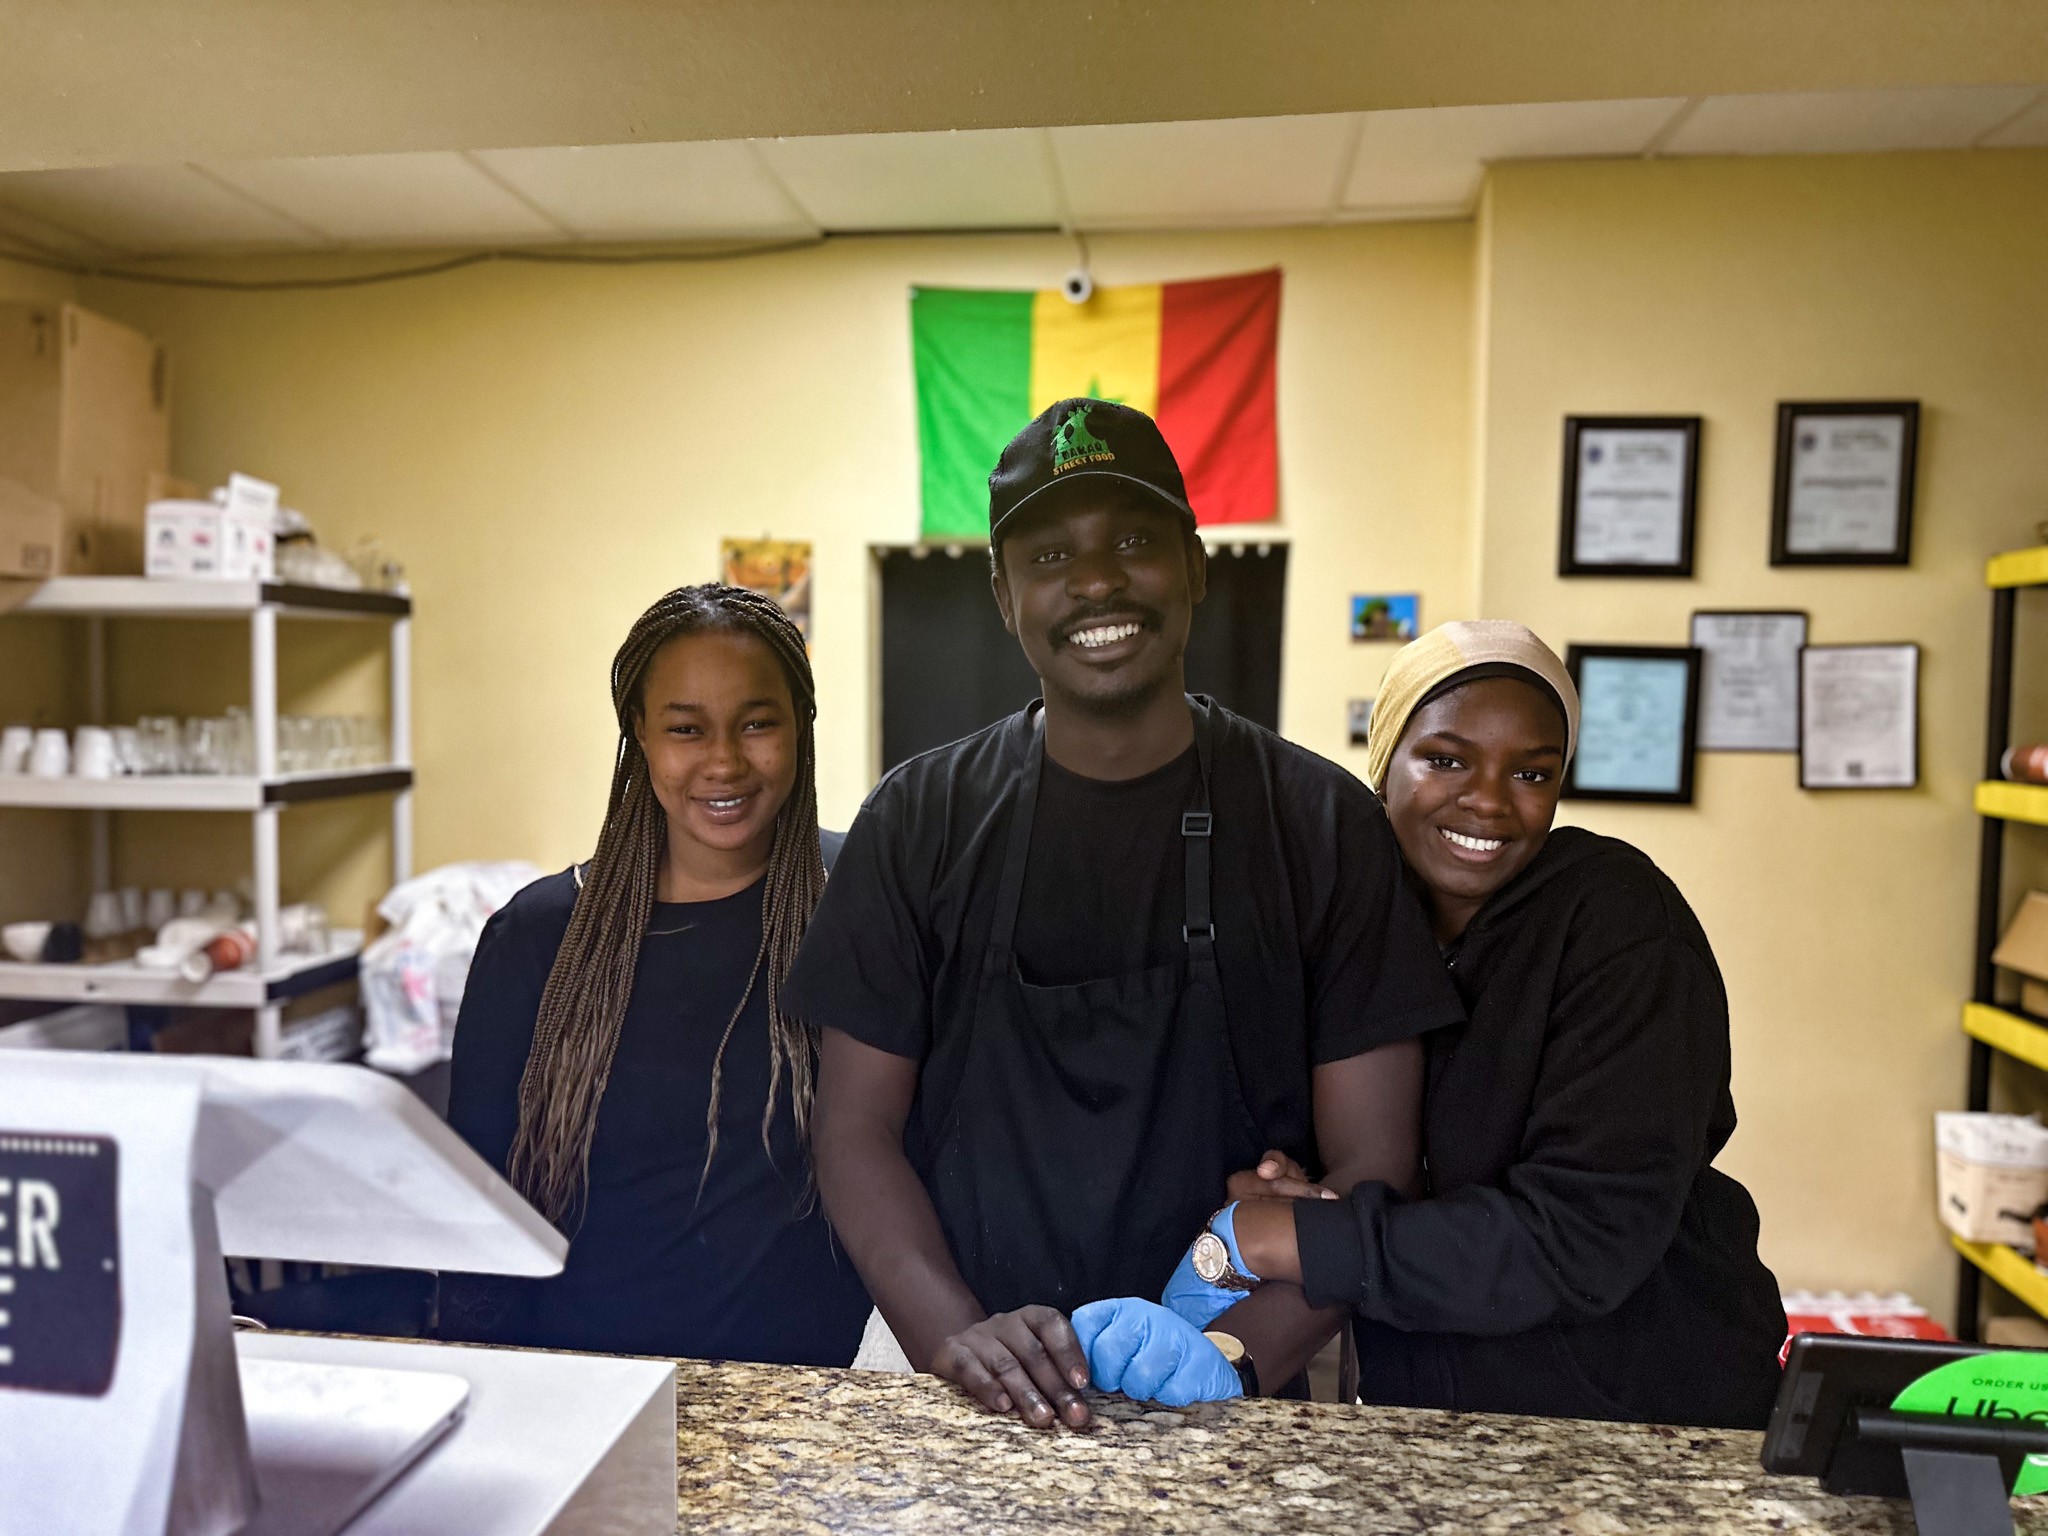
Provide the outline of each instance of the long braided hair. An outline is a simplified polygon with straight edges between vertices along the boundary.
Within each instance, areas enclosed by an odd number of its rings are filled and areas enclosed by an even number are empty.
[[[729,1019],[711,1070],[704,1177],[716,1152],[723,1058],[734,1029],[765,969],[772,1073],[762,1120],[763,1143],[769,1145],[777,1097],[787,1072],[799,1140],[807,1144],[816,1042],[803,1023],[783,1010],[780,993],[824,884],[815,789],[815,687],[803,636],[780,606],[762,594],[716,582],[672,590],[640,616],[614,658],[610,685],[620,733],[606,816],[540,1002],[534,1035],[519,1089],[519,1120],[508,1163],[510,1181],[555,1225],[566,1228],[587,1194],[590,1147],[629,1000],[667,845],[667,824],[636,735],[648,665],[661,646],[681,636],[715,631],[753,635],[772,650],[786,675],[798,721],[796,782],[777,816],[763,895],[762,941],[745,989]]]

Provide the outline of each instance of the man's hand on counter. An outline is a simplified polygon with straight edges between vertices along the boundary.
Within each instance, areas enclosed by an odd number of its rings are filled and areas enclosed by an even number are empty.
[[[1142,1298],[1126,1297],[1100,1300],[1077,1308],[1072,1325],[1086,1348],[1091,1369],[1099,1388],[1171,1407],[1242,1397],[1244,1389],[1235,1367],[1195,1325],[1165,1307]]]
[[[1069,1320],[1054,1308],[1034,1305],[985,1319],[946,1338],[931,1361],[930,1371],[960,1386],[992,1413],[1015,1413],[1030,1426],[1046,1429],[1061,1421],[1073,1428],[1084,1428],[1092,1418],[1079,1390],[1089,1385],[1090,1375],[1084,1351]]]

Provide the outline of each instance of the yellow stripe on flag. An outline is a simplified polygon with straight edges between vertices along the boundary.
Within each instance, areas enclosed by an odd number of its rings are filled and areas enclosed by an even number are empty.
[[[1058,291],[1039,291],[1034,297],[1029,409],[1035,415],[1064,397],[1087,396],[1119,402],[1152,415],[1157,414],[1163,290],[1158,284],[1098,288],[1088,303],[1072,304]]]

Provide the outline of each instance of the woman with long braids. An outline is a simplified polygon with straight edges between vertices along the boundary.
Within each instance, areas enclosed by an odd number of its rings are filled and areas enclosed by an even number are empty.
[[[591,861],[528,886],[487,924],[472,966],[455,1038],[450,1123],[571,1240],[564,1273],[542,1281],[444,1275],[440,1331],[444,1337],[603,1352],[845,1365],[857,1350],[870,1301],[813,1200],[806,1145],[815,1060],[813,1036],[783,1006],[783,982],[826,879],[815,793],[814,685],[802,635],[770,598],[711,583],[670,592],[639,618],[614,659],[610,686],[620,734],[606,817]]]

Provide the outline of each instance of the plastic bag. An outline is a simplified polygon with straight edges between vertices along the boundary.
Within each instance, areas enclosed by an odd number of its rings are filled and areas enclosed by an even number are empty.
[[[410,1075],[448,1058],[470,963],[486,921],[520,889],[543,875],[539,867],[523,861],[461,863],[442,866],[392,888],[378,905],[379,915],[391,926],[364,949],[360,967],[367,1064],[384,1071]]]

